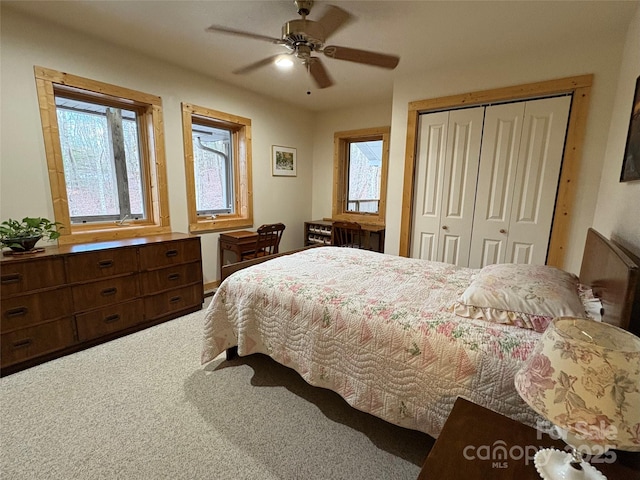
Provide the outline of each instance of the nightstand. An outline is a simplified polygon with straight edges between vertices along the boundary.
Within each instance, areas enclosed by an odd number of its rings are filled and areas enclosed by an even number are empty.
[[[562,450],[567,446],[562,441],[551,439],[548,435],[540,433],[535,429],[487,409],[462,398],[458,398],[436,442],[430,451],[417,480],[468,480],[485,479],[497,480],[501,479],[536,480],[540,479],[533,463],[533,456],[539,448],[553,447]],[[621,452],[615,451],[619,459],[613,463],[593,463],[609,480],[624,479],[640,479],[640,472],[637,453]]]

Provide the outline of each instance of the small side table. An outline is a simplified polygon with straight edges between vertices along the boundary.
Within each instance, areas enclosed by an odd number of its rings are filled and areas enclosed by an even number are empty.
[[[458,397],[441,433],[425,461],[418,480],[477,480],[481,479],[494,480],[506,479],[513,480],[541,480],[533,463],[533,456],[538,449],[551,447],[563,450],[567,445],[560,440],[554,440],[546,434],[541,434],[535,429],[487,409],[462,398]],[[615,452],[620,458],[613,463],[593,463],[609,480],[624,479],[640,479],[640,470],[636,469],[637,464],[632,463],[638,457],[626,457],[627,452]],[[631,460],[626,464],[622,464],[620,455]]]

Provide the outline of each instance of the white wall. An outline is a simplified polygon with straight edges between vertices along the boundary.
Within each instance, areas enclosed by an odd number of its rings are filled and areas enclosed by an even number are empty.
[[[312,212],[313,220],[318,220],[332,215],[334,133],[340,131],[379,127],[391,125],[391,102],[389,98],[389,101],[359,107],[322,112],[317,115],[313,141],[313,189]]]
[[[620,183],[619,179],[621,171],[636,80],[640,74],[640,8],[639,6],[627,32],[622,64],[618,81],[605,157],[597,199],[597,206],[594,219],[594,228],[607,236],[613,236],[640,257],[640,181]]]
[[[408,102],[413,101],[572,76],[593,73],[595,76],[587,125],[582,164],[579,172],[577,194],[569,236],[569,247],[563,268],[578,272],[587,229],[592,223],[605,152],[611,114],[619,72],[625,32],[621,32],[619,36],[607,38],[599,37],[590,44],[562,45],[546,45],[515,55],[479,58],[473,63],[454,65],[436,65],[428,72],[399,79],[394,85],[389,181],[389,191],[387,199],[386,234],[385,253],[398,254],[399,246]]]
[[[188,227],[180,102],[186,102],[250,118],[252,123],[254,214],[254,227],[264,223],[283,222],[287,227],[280,246],[283,251],[302,246],[303,222],[311,217],[311,200],[313,159],[313,114],[263,97],[133,52],[32,19],[3,6],[1,22],[2,54],[0,60],[1,72],[0,219],[42,216],[53,219],[53,210],[33,70],[34,64],[160,96],[163,102],[164,126],[171,224],[173,231],[187,232]],[[270,153],[272,144],[297,148],[297,177],[271,177]],[[202,239],[203,261],[205,283],[218,279],[218,234],[203,234]]]

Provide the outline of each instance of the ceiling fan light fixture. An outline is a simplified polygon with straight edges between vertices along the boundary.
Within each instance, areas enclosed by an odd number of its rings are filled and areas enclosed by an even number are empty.
[[[294,63],[290,56],[286,55],[288,56],[282,56],[278,57],[275,61],[276,66],[277,66],[282,69],[288,69],[292,67]]]
[[[314,0],[293,0],[302,18],[288,21],[282,27],[280,39],[224,26],[212,25],[205,30],[213,33],[217,32],[265,41],[285,47],[290,52],[285,55],[273,55],[233,71],[234,74],[246,74],[264,66],[275,64],[278,68],[285,69],[292,68],[296,57],[306,68],[316,85],[320,89],[330,87],[334,83],[319,56],[313,54],[323,54],[325,57],[389,69],[394,69],[400,60],[398,56],[354,48],[331,45],[325,46],[325,40],[342,28],[352,20],[352,15],[339,7],[327,5],[325,12],[318,21],[306,19],[314,3]]]

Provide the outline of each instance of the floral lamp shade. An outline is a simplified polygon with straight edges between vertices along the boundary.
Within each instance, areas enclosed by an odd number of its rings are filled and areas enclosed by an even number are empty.
[[[640,451],[640,338],[620,328],[591,320],[566,317],[561,317],[553,320],[528,359],[515,377],[515,386],[521,397],[537,412],[584,444],[602,446],[606,450],[613,448],[623,450]]]

